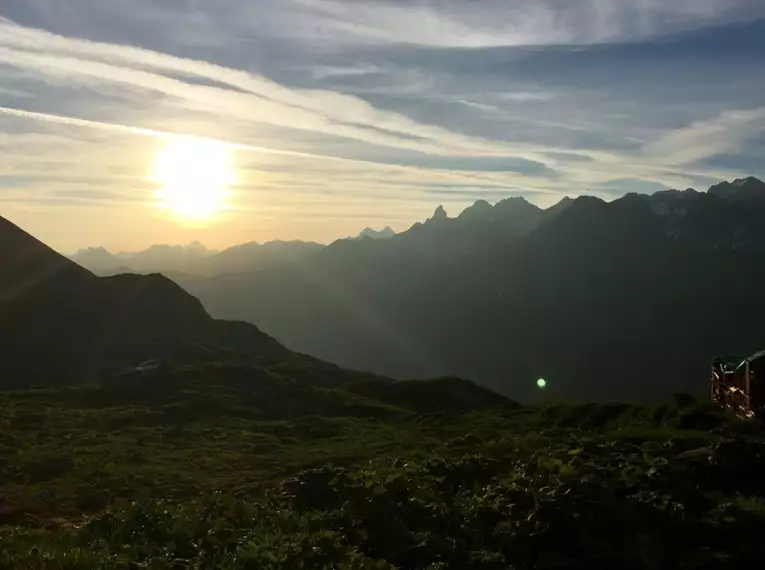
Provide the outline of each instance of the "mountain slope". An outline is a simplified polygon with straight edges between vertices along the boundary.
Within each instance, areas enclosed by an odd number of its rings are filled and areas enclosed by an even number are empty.
[[[492,206],[480,202],[456,218],[449,218],[441,207],[432,218],[388,240],[339,241],[299,265],[286,269],[182,284],[198,295],[215,316],[249,319],[291,347],[344,365],[400,378],[459,375],[520,400],[543,396],[591,399],[658,400],[680,391],[706,393],[709,360],[717,353],[753,351],[765,341],[760,324],[765,318],[765,270],[760,259],[765,247],[765,201],[759,200],[758,181],[734,182],[737,193],[661,192],[651,196],[632,194],[610,203],[589,196],[567,201],[545,211],[517,199]],[[534,381],[541,376],[548,379],[548,390],[539,392]]]
[[[3,261],[0,265],[0,297],[5,301],[22,293],[30,293],[51,280],[58,278],[87,280],[91,279],[88,272],[31,237],[12,223],[0,217],[0,257]]]
[[[7,220],[0,218],[0,342],[0,383],[4,388],[38,384],[60,384],[87,380],[108,366],[137,364],[145,359],[169,357],[194,345],[215,350],[243,351],[248,357],[274,362],[287,360],[296,356],[252,325],[214,321],[197,300],[168,279],[159,275],[141,276],[133,275],[99,278],[55,252]]]

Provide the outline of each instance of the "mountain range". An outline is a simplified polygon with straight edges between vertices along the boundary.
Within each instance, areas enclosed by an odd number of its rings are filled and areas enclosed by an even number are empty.
[[[197,241],[187,245],[154,245],[143,251],[112,253],[102,247],[93,247],[81,249],[69,257],[83,267],[98,275],[105,276],[127,273],[148,274],[157,272],[167,274],[183,273],[191,275],[213,275],[232,272],[244,272],[285,263],[294,263],[325,247],[317,242],[296,241],[272,241],[264,243],[252,242],[234,246],[221,251],[208,250],[203,244]],[[395,231],[388,227],[378,231],[367,227],[355,237],[347,239],[387,239],[395,235]]]
[[[521,400],[551,397],[655,401],[676,392],[706,393],[709,360],[716,354],[754,351],[765,343],[761,323],[765,315],[765,266],[761,263],[765,245],[765,184],[753,177],[715,185],[706,192],[669,190],[650,195],[631,194],[610,202],[587,196],[565,200],[545,210],[516,197],[494,205],[480,200],[453,219],[440,206],[431,218],[387,239],[340,240],[295,263],[206,278],[173,276],[179,283],[198,297],[213,316],[251,321],[293,349],[353,368],[401,378],[459,375]],[[547,391],[536,388],[539,376],[547,379]]]
[[[317,243],[297,241],[287,242],[274,241],[261,244],[254,242],[238,245],[220,252],[208,250],[202,243],[194,242],[186,246],[157,244],[138,252],[113,254],[102,247],[83,248],[71,256],[72,260],[98,275],[107,276],[125,273],[147,274],[154,273],[172,274],[180,272],[195,275],[213,275],[234,271],[241,272],[276,263],[300,260],[308,254],[324,247]]]

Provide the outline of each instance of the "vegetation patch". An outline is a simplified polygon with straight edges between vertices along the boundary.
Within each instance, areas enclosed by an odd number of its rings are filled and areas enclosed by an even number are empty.
[[[400,394],[396,402],[375,400],[372,393],[388,394],[386,387],[351,388],[299,386],[301,402],[288,402],[297,384],[261,375],[261,386],[249,386],[230,373],[231,381],[211,382],[202,369],[175,379],[170,402],[165,390],[137,392],[120,402],[126,387],[107,383],[88,387],[0,394],[0,568],[115,568],[414,569],[599,568],[658,569],[757,568],[765,563],[758,540],[765,527],[765,441],[758,427],[702,403],[684,401],[657,407],[602,405],[520,407],[508,405],[448,410],[442,413],[417,412],[424,400],[417,386],[410,406]],[[273,397],[268,406],[245,405],[266,389]]]

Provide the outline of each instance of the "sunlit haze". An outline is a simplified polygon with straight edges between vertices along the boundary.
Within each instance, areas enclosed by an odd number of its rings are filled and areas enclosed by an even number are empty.
[[[234,180],[233,167],[230,163],[229,151],[219,143],[190,138],[171,138],[166,145],[157,154],[154,175],[154,179],[159,186],[157,193],[159,206],[175,216],[179,221],[194,222],[214,222],[216,217],[224,208],[229,186]]]
[[[93,245],[131,252],[157,243],[184,244],[197,240],[214,249],[251,241],[298,239],[327,243],[369,227],[403,230],[428,217],[440,203],[452,216],[480,198],[492,202],[519,195],[539,206],[550,206],[565,196],[589,194],[611,200],[629,192],[648,193],[667,188],[705,188],[719,181],[750,175],[765,177],[765,3],[760,0],[688,0],[476,1],[222,0],[215,2],[144,0],[2,0],[0,14],[0,213],[64,253]]]

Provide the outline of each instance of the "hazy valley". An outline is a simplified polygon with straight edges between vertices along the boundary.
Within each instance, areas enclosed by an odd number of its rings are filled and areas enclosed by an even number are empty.
[[[220,275],[209,277],[181,273],[170,263],[166,274],[202,301],[213,317],[251,321],[292,349],[349,367],[404,379],[457,374],[523,402],[545,397],[580,400],[663,401],[676,392],[706,395],[709,361],[714,354],[751,353],[761,346],[758,318],[765,310],[760,253],[765,245],[765,184],[753,177],[715,186],[708,191],[667,191],[649,195],[628,195],[609,203],[590,197],[567,199],[545,211],[517,197],[492,205],[481,200],[452,219],[441,209],[430,219],[388,239],[340,240],[326,247],[310,244],[284,244],[264,262],[260,249],[232,248],[243,255]],[[534,382],[541,376],[549,381],[548,390],[540,395]]]

